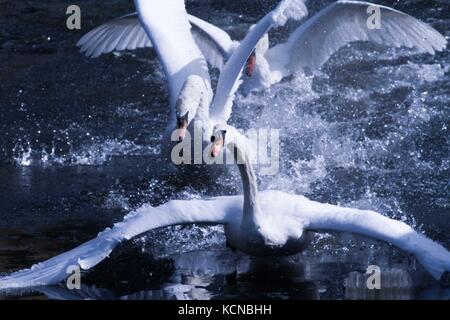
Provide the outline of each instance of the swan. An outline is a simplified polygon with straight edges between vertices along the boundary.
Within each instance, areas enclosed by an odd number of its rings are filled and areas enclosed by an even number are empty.
[[[85,270],[90,269],[109,256],[111,252],[120,242],[131,239],[150,230],[175,225],[204,224],[214,224],[223,225],[227,242],[236,249],[253,256],[279,256],[292,255],[303,251],[310,242],[312,233],[333,231],[351,233],[387,242],[415,256],[433,278],[448,283],[450,268],[450,253],[441,245],[419,233],[403,222],[391,219],[373,211],[353,209],[312,201],[302,196],[278,191],[258,191],[255,173],[249,160],[247,139],[234,128],[224,123],[214,126],[210,148],[212,157],[217,157],[224,148],[236,154],[235,162],[239,168],[244,191],[243,195],[226,196],[197,200],[172,200],[158,207],[145,205],[127,215],[122,222],[118,223],[102,232],[95,238],[69,251],[26,269],[0,278],[0,289],[7,289],[56,284],[64,280],[68,275],[66,271],[68,267],[77,266]]]
[[[208,67],[203,55],[191,36],[191,26],[186,18],[187,14],[183,0],[160,1],[156,0],[135,0],[136,14],[125,16],[115,20],[111,23],[96,28],[82,37],[77,44],[87,56],[97,57],[99,52],[107,52],[114,47],[119,50],[136,48],[151,43],[162,65],[169,90],[170,102],[170,115],[167,127],[163,135],[165,141],[178,128],[179,140],[182,140],[189,124],[194,119],[207,120],[209,109],[213,95]]]
[[[241,83],[240,78],[246,62],[257,44],[266,33],[273,28],[284,25],[288,19],[299,19],[307,13],[302,0],[283,0],[257,24],[241,43],[233,42],[225,32],[199,19],[187,14],[184,0],[135,0],[136,13],[126,15],[96,28],[82,37],[77,44],[87,56],[92,57],[115,50],[134,49],[144,47],[154,47],[161,62],[169,85],[171,114],[164,136],[170,136],[172,141],[183,141],[188,130],[194,131],[190,123],[197,123],[203,133],[203,142],[208,142],[213,125],[218,122],[227,122],[230,117],[234,96]],[[216,61],[215,65],[222,68],[215,95],[212,90],[207,62]],[[222,53],[229,52],[226,62],[218,55],[212,56],[208,46],[217,50],[217,45],[221,45]],[[195,20],[196,24],[188,23]],[[204,32],[208,27],[210,32]],[[174,139],[173,134],[179,135]]]
[[[438,51],[443,51],[447,45],[447,41],[444,36],[427,24],[409,15],[389,7],[362,1],[339,0],[331,4],[307,20],[291,33],[286,42],[271,47],[268,34],[264,35],[254,48],[252,55],[248,59],[245,71],[245,87],[246,91],[262,90],[266,89],[287,77],[298,74],[317,74],[325,63],[341,48],[353,42],[364,41],[386,46],[411,48],[421,53],[427,53],[433,55]],[[219,28],[198,18],[191,17],[190,22],[210,35],[211,42],[217,39],[216,46],[214,53],[205,53],[207,46],[200,46],[206,57],[211,56],[212,64],[217,60],[216,56],[223,52],[222,60],[232,55],[237,45],[225,32]],[[375,8],[379,9],[381,20],[381,29],[368,29],[369,8]],[[305,7],[305,16],[309,13]],[[228,52],[222,49],[229,48]]]
[[[307,20],[291,33],[287,41],[270,47],[269,37],[266,33],[255,46],[253,52],[249,58],[245,70],[245,86],[248,91],[266,89],[287,77],[299,73],[316,74],[335,52],[347,44],[358,41],[365,41],[386,46],[413,48],[422,53],[434,54],[445,49],[447,45],[447,41],[440,33],[430,26],[409,15],[397,10],[384,6],[362,1],[339,0],[331,4]],[[135,13],[113,21],[100,28],[107,35],[100,45],[96,45],[89,41],[84,41],[80,43],[82,50],[92,57],[115,50],[134,49],[140,47],[152,47],[151,42],[144,37],[140,38],[141,29]],[[192,35],[210,65],[222,70],[225,63],[239,46],[239,42],[234,40],[223,30],[208,22],[191,15],[187,15],[192,27]],[[369,7],[379,9],[381,20],[381,29],[369,29],[367,25]],[[296,16],[295,20],[301,20],[309,13],[302,1],[302,14]],[[111,35],[123,35],[121,41],[117,43],[117,37]],[[135,38],[140,39],[136,43]]]
[[[362,1],[339,0],[331,4],[310,18],[291,33],[287,41],[271,47],[268,34],[263,37],[257,44],[247,63],[245,71],[245,86],[247,91],[261,90],[266,89],[287,77],[298,74],[317,74],[325,63],[341,48],[353,42],[364,41],[386,46],[411,48],[421,53],[427,53],[434,55],[436,51],[443,51],[447,45],[447,41],[444,36],[430,26],[409,15],[389,7]],[[190,22],[210,35],[211,41],[220,38],[216,43],[216,49],[214,54],[209,53],[213,58],[223,52],[222,58],[225,59],[231,55],[236,47],[236,41],[230,40],[229,36],[224,35],[225,31],[219,32],[219,28],[194,17],[190,18]],[[369,29],[367,25],[369,16],[368,8],[379,8],[381,20],[381,29]],[[230,48],[224,52],[223,48]]]
[[[208,118],[209,106],[212,101],[213,93],[211,86],[211,81],[207,64],[201,52],[193,40],[190,31],[191,27],[186,18],[187,14],[183,0],[158,1],[154,0],[135,0],[135,5],[137,9],[139,20],[145,32],[137,35],[133,39],[133,43],[148,36],[152,43],[162,64],[167,81],[169,85],[171,114],[168,125],[164,133],[165,138],[171,136],[175,129],[178,129],[178,141],[183,139],[189,124],[194,118],[205,122]],[[120,44],[121,35],[114,38],[111,34],[104,34],[101,29],[89,35],[85,38],[102,47],[110,45],[104,39],[111,39]],[[131,34],[124,34],[125,38],[129,38]],[[134,26],[132,30],[138,29]],[[83,43],[83,38],[79,41]]]

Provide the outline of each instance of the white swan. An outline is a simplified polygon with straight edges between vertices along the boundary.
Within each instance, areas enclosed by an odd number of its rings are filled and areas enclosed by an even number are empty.
[[[440,33],[430,26],[409,15],[388,7],[361,1],[354,1],[340,0],[330,5],[306,21],[291,34],[286,43],[279,44],[271,48],[262,46],[262,50],[256,52],[256,61],[255,76],[250,79],[248,88],[266,88],[288,76],[298,73],[307,73],[316,74],[334,53],[347,44],[358,41],[365,41],[385,46],[413,48],[422,53],[434,54],[445,49],[447,45],[447,41]],[[369,29],[367,25],[369,7],[378,7],[381,15],[381,29]]]
[[[97,238],[89,241],[72,250],[25,270],[19,271],[0,279],[0,289],[4,289],[54,284],[59,283],[67,277],[66,269],[70,266],[79,266],[83,269],[90,269],[106,258],[117,244],[153,229],[175,225],[198,224],[223,224],[227,241],[235,248],[251,255],[262,256],[271,256],[290,255],[302,251],[309,242],[311,232],[337,231],[356,234],[388,242],[401,249],[414,255],[427,271],[436,279],[447,280],[450,269],[450,252],[439,244],[418,233],[406,224],[386,217],[375,212],[341,207],[312,201],[302,196],[276,191],[258,192],[255,175],[247,155],[246,139],[232,127],[225,125],[217,125],[212,136],[211,156],[217,156],[223,146],[235,151],[244,189],[244,196],[229,196],[200,200],[173,200],[158,207],[144,206],[126,216],[123,221],[99,234]]]
[[[152,44],[162,65],[169,88],[170,98],[170,119],[164,134],[166,140],[178,127],[181,139],[187,128],[188,123],[194,119],[207,120],[209,109],[213,95],[207,63],[191,35],[191,26],[186,18],[187,14],[183,0],[160,1],[156,0],[134,0],[138,14],[127,15],[95,29],[83,36],[77,44],[86,55],[96,57],[102,52],[109,52],[113,50],[132,49]]]
[[[180,139],[182,139],[190,121],[197,119],[204,121],[208,120],[208,114],[213,95],[207,63],[192,37],[190,32],[191,26],[186,18],[187,14],[183,0],[160,1],[156,0],[135,0],[135,5],[138,11],[139,18],[144,29],[145,33],[135,37],[132,42],[136,42],[146,34],[151,40],[161,62],[169,85],[171,113],[170,120],[165,133],[166,137],[172,134],[175,129],[179,129]],[[103,47],[109,43],[104,40],[108,39],[117,42],[124,36],[128,39],[134,33],[128,34],[112,35],[108,33],[102,34],[100,29],[100,34],[96,40],[91,40],[96,35],[86,38]],[[139,28],[133,27],[132,31]]]
[[[154,47],[163,66],[170,90],[171,117],[164,136],[172,135],[174,129],[178,128],[179,140],[183,140],[189,126],[194,120],[198,120],[204,132],[205,141],[209,141],[213,125],[218,122],[226,122],[230,116],[234,95],[240,84],[239,78],[248,58],[259,41],[271,28],[284,25],[289,18],[299,19],[307,13],[302,0],[284,0],[272,11],[265,16],[246,37],[241,43],[233,42],[225,32],[201,20],[187,14],[183,0],[134,0],[138,13],[130,14],[114,20],[91,31],[81,38],[77,45],[88,56],[95,57],[115,50],[134,49],[142,47]],[[198,46],[201,47],[209,62],[218,67],[222,68],[215,97],[213,94],[206,61]],[[223,57],[228,52],[226,65]],[[216,50],[220,50],[221,54],[214,54]],[[193,25],[192,31],[188,19]]]
[[[334,54],[342,47],[352,42],[365,41],[387,46],[413,48],[422,53],[434,54],[445,49],[447,45],[447,41],[444,36],[430,26],[409,15],[391,8],[362,1],[339,0],[333,3],[309,19],[296,29],[289,37],[286,43],[278,44],[271,48],[268,35],[262,38],[255,47],[254,52],[248,61],[245,82],[247,90],[255,90],[265,89],[276,83],[280,82],[283,78],[300,73],[316,74],[328,60]],[[216,27],[206,23],[197,18],[190,18],[191,23],[211,35],[211,39],[218,39],[214,53],[205,54],[205,49],[202,50],[206,56],[215,56],[222,52],[224,47],[229,48],[223,56],[223,60],[230,56],[237,46],[234,41],[228,40],[230,36],[218,32]],[[376,7],[380,9],[381,24],[379,29],[369,29],[368,22],[371,10]]]
[[[385,46],[415,48],[419,52],[426,52],[430,54],[444,50],[447,45],[447,40],[437,31],[430,26],[402,12],[388,7],[361,1],[341,0],[333,3],[306,21],[291,34],[286,43],[279,44],[271,48],[267,34],[254,47],[254,53],[248,61],[246,72],[246,86],[249,90],[267,88],[288,76],[301,72],[316,73],[330,57],[342,47],[352,42],[361,41],[367,41]],[[192,32],[205,57],[212,66],[222,69],[225,61],[229,59],[238,46],[238,42],[232,40],[226,32],[211,24],[189,14],[189,20],[193,27]],[[129,39],[123,35],[123,40],[118,44],[114,41],[117,37],[106,37],[102,46],[96,46],[89,42],[82,43],[82,48],[90,55],[95,56],[115,50],[132,49],[139,47],[148,47],[152,44],[145,38],[136,43],[133,39],[138,38],[140,26],[132,14],[103,26],[105,34],[120,34],[129,35]],[[381,19],[381,29],[369,29],[367,25],[369,7],[376,7],[380,9]],[[307,15],[307,9],[303,6],[301,13],[296,15],[297,21]],[[133,30],[136,36],[126,31]]]

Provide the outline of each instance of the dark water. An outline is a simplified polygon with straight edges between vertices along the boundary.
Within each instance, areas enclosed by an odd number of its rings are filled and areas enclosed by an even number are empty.
[[[0,272],[8,272],[29,266],[82,243],[144,203],[159,205],[169,200],[241,193],[237,172],[232,171],[210,182],[201,176],[185,179],[172,173],[160,155],[161,137],[168,114],[168,103],[163,74],[153,52],[144,50],[120,55],[109,55],[93,60],[83,58],[74,47],[81,35],[104,22],[133,10],[132,1],[77,1],[82,9],[82,31],[68,31],[65,27],[67,1],[1,1],[0,32]],[[281,162],[279,175],[260,178],[260,189],[278,189],[304,195],[314,200],[373,210],[407,222],[450,249],[449,171],[450,81],[448,51],[432,56],[416,55],[408,51],[356,44],[342,49],[325,67],[323,74],[312,79],[290,79],[263,93],[238,96],[232,123],[241,128],[281,128]],[[311,248],[301,255],[280,259],[255,259],[227,250],[221,227],[192,227],[181,230],[177,227],[154,231],[119,247],[110,258],[83,276],[83,290],[70,291],[61,286],[1,293],[2,298],[204,299],[247,298],[287,299],[449,299],[450,291],[432,280],[413,258],[385,244],[342,239],[333,235],[317,236]],[[197,1],[188,3],[190,12],[214,22],[241,39],[246,29],[275,4],[271,1]],[[450,2],[442,0],[412,1],[386,1],[377,2],[392,6],[428,22],[445,35],[450,36]],[[383,291],[366,291],[357,279],[373,263],[383,270]],[[307,3],[312,14],[332,1],[320,0]],[[286,30],[278,30],[271,34],[273,40],[286,38]]]

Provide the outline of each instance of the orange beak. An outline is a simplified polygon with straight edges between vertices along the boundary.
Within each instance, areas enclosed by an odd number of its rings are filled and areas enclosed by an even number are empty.
[[[186,120],[182,120],[179,124],[178,126],[179,132],[179,142],[182,142],[185,138],[187,130],[188,124]]]
[[[215,158],[216,157],[219,155],[222,149],[223,145],[223,140],[221,139],[219,140],[217,140],[211,147],[211,157]]]

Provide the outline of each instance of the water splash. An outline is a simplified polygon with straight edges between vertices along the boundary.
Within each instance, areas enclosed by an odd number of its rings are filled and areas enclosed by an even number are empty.
[[[134,142],[127,140],[111,139],[107,139],[103,141],[98,141],[101,139],[94,139],[93,143],[74,148],[68,142],[69,150],[68,154],[60,154],[64,151],[53,146],[49,152],[45,149],[37,150],[32,150],[29,142],[22,143],[18,143],[13,147],[14,161],[17,165],[24,166],[29,166],[33,165],[40,166],[74,166],[78,165],[87,166],[99,166],[104,164],[110,160],[113,156],[143,156],[156,155],[160,154],[160,146],[155,146],[139,145]]]

